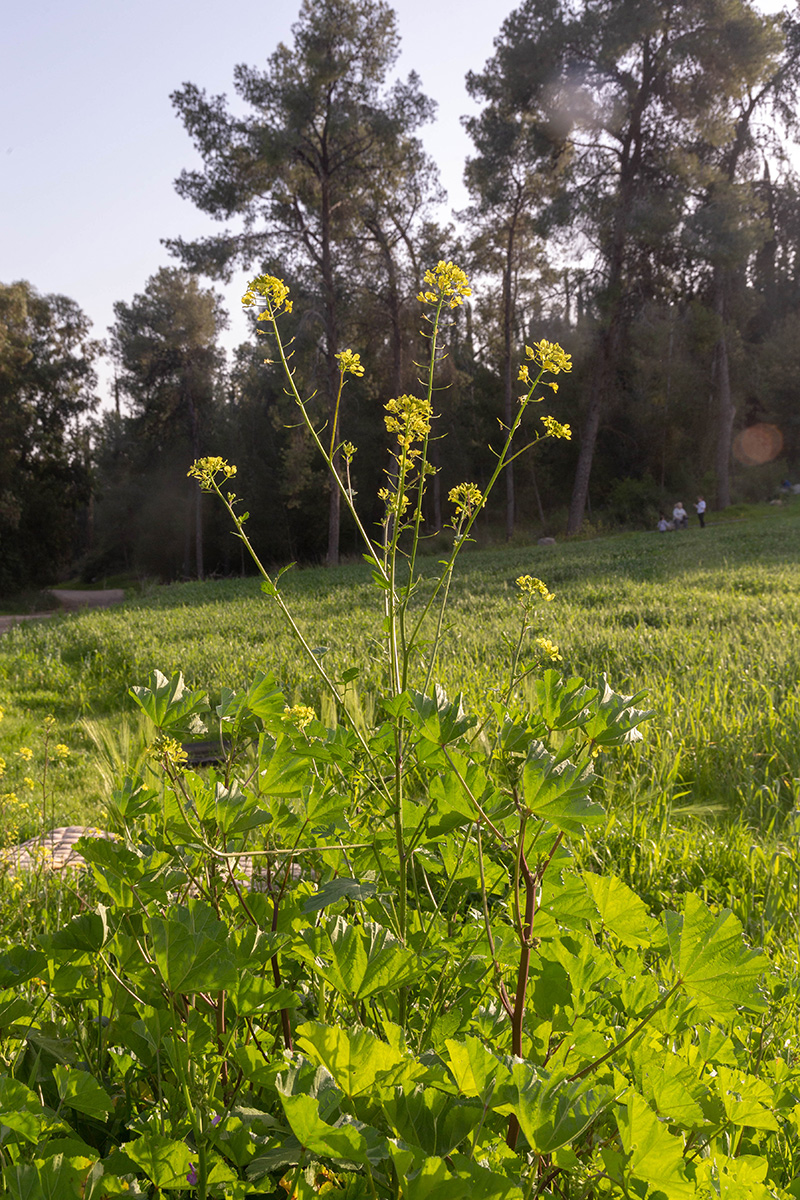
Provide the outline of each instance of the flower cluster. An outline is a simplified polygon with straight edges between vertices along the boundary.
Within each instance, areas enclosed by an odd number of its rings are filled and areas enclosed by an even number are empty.
[[[547,436],[563,439],[571,440],[571,427],[567,424],[562,424],[550,415],[546,415],[541,418],[542,423],[544,424]]]
[[[25,762],[29,762],[33,759],[34,753],[32,749],[26,746],[21,746],[17,752],[18,756]]]
[[[555,374],[562,372],[568,373],[572,370],[571,355],[565,353],[561,346],[557,343],[552,343],[544,339],[538,342],[534,342],[532,347],[526,345],[525,350],[527,358],[535,362],[540,369]]]
[[[554,598],[554,594],[550,592],[547,586],[541,579],[528,575],[524,575],[517,578],[516,584],[522,593],[523,598],[538,598],[540,597],[546,601],[552,601]]]
[[[560,654],[558,645],[554,643],[549,639],[539,635],[535,640],[535,644],[546,658],[553,662],[563,661],[563,656]]]
[[[471,516],[473,511],[481,506],[483,500],[483,496],[479,488],[473,483],[463,483],[451,489],[448,495],[449,502],[455,506],[457,517]]]
[[[360,361],[360,354],[349,349],[336,354],[335,357],[339,362],[339,366],[342,377],[348,373],[358,376],[364,376],[364,368]]]
[[[282,715],[282,718],[285,722],[295,724],[302,732],[316,718],[316,714],[313,708],[301,704],[297,704],[291,707],[286,706]]]
[[[384,418],[387,431],[396,433],[400,446],[408,451],[414,441],[422,441],[430,432],[432,413],[432,408],[428,399],[420,399],[412,395],[403,395],[397,398],[389,400],[384,407],[388,415]]]
[[[187,473],[188,477],[193,477],[199,480],[201,490],[210,491],[214,489],[217,475],[222,474],[226,480],[236,475],[237,469],[235,465],[230,465],[222,458],[218,456],[211,456],[198,459],[194,462]]]
[[[172,766],[179,771],[188,763],[188,754],[177,740],[168,736],[160,736],[153,744],[154,753],[162,759],[164,763]]]
[[[286,299],[289,295],[289,289],[282,280],[263,273],[247,283],[247,290],[242,299],[243,307],[261,307],[259,297],[267,302],[263,312],[259,314],[258,320],[271,320],[282,312],[292,313],[293,301]]]
[[[437,304],[447,300],[451,309],[462,305],[464,298],[472,294],[465,272],[453,263],[440,260],[435,269],[426,271],[424,281],[428,290],[421,291],[417,297],[422,303]]]

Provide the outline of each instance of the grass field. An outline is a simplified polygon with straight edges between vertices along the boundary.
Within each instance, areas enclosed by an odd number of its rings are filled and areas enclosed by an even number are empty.
[[[484,711],[502,678],[518,619],[514,581],[522,572],[542,577],[556,594],[541,631],[560,644],[565,670],[599,684],[604,672],[617,690],[647,690],[647,706],[655,710],[640,747],[602,765],[601,792],[613,820],[599,854],[612,853],[654,902],[686,879],[707,881],[709,894],[734,890],[723,854],[747,857],[751,889],[738,903],[751,926],[777,862],[795,846],[793,816],[800,785],[800,509],[747,509],[739,518],[674,534],[636,533],[546,547],[526,546],[466,552],[453,585],[444,651],[437,676],[449,692],[464,690],[467,704]],[[103,821],[103,790],[97,773],[96,750],[81,719],[91,718],[112,749],[124,743],[124,715],[133,709],[126,690],[157,668],[167,674],[180,668],[190,685],[218,694],[221,687],[242,684],[258,669],[274,671],[291,701],[321,704],[319,687],[270,599],[250,579],[154,587],[118,609],[89,612],[18,627],[0,639],[0,704],[5,711],[0,749],[7,766],[4,784],[18,797],[41,757],[41,725],[49,713],[57,720],[50,741],[69,745],[70,756],[52,765],[47,792],[48,819],[55,823]],[[354,664],[362,670],[352,692],[369,718],[382,688],[375,648],[382,624],[366,564],[353,563],[334,570],[298,569],[284,577],[281,587],[311,645],[326,648],[325,662],[334,674]],[[797,878],[779,881],[786,915],[796,909]],[[38,776],[30,796],[27,824],[34,828],[42,809]],[[30,765],[18,757],[21,745],[35,750]]]

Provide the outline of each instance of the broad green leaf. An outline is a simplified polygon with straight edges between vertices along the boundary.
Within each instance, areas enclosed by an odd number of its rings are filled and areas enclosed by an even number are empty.
[[[669,1133],[667,1126],[662,1123],[640,1095],[631,1091],[626,1105],[618,1113],[617,1122],[624,1151],[628,1156],[628,1169],[634,1178],[645,1183],[655,1191],[662,1192],[667,1200],[694,1200],[696,1194],[694,1183],[687,1179],[683,1154],[683,1140]]]
[[[601,807],[589,799],[588,793],[593,777],[591,770],[585,766],[578,766],[568,761],[559,761],[549,753],[543,744],[539,742],[533,744],[529,751],[523,772],[523,802],[532,815],[546,820],[563,832],[577,836],[581,835],[585,826],[602,823],[604,813]]]
[[[368,1159],[369,1144],[362,1132],[349,1122],[333,1127],[320,1118],[318,1101],[310,1096],[298,1094],[285,1094],[279,1091],[280,1098],[288,1122],[295,1136],[303,1147],[315,1154],[326,1158],[341,1159],[364,1164]]]
[[[655,1108],[657,1114],[687,1129],[702,1127],[705,1123],[705,1116],[700,1103],[706,1092],[705,1086],[698,1078],[696,1071],[670,1049],[665,1055],[661,1050],[643,1049],[640,1054],[643,1097]]]
[[[131,1142],[124,1143],[120,1148],[129,1158],[139,1166],[157,1187],[169,1190],[188,1189],[188,1182],[196,1159],[185,1142],[171,1139],[157,1133],[148,1133]]]
[[[204,731],[205,726],[199,721],[199,714],[209,711],[208,699],[203,693],[186,691],[182,673],[176,672],[168,679],[157,669],[151,676],[147,686],[134,686],[129,689],[129,693],[155,726],[163,730],[190,730],[194,732]]]
[[[53,1067],[53,1076],[57,1086],[59,1096],[64,1104],[77,1111],[98,1119],[105,1117],[113,1110],[113,1103],[110,1096],[88,1072],[71,1068],[65,1065]]]
[[[624,882],[612,875],[598,875],[585,871],[583,879],[596,905],[603,923],[624,945],[634,947],[651,945],[660,932],[660,926],[649,913],[643,901]]]
[[[375,895],[377,889],[374,883],[341,876],[322,885],[315,895],[308,898],[303,905],[303,913],[311,914],[319,911],[342,900],[360,901],[370,898]]]
[[[407,1086],[426,1075],[426,1069],[400,1048],[383,1042],[370,1032],[362,1029],[351,1032],[343,1028],[327,1026],[317,1022],[307,1022],[297,1028],[297,1047],[314,1062],[323,1065],[332,1076],[343,1093],[350,1098],[372,1092],[376,1087]]]
[[[21,945],[16,945],[0,954],[0,988],[4,989],[18,986],[25,983],[33,977],[41,975],[47,965],[47,958],[41,951],[30,949]]]
[[[596,905],[582,878],[572,870],[559,871],[550,868],[543,882],[539,906],[539,913],[548,915],[564,928],[584,932],[588,923],[597,920],[598,912]],[[535,932],[541,936],[540,929],[535,927]]]
[[[82,914],[73,918],[67,925],[53,934],[45,936],[41,939],[43,947],[58,961],[67,961],[70,955],[79,954],[93,954],[100,950],[108,940],[109,934],[106,908],[100,904],[96,912]]]
[[[763,1004],[758,994],[757,985],[766,968],[763,952],[747,949],[743,940],[741,922],[728,910],[722,910],[716,918],[695,893],[686,895],[683,915],[668,911],[663,915],[670,951],[679,977],[689,992],[702,998],[713,1012],[715,1005],[740,1005],[760,1010]]]
[[[384,1099],[382,1109],[395,1135],[409,1145],[418,1148],[427,1156],[448,1157],[483,1120],[484,1114],[483,1105],[474,1101],[466,1102],[431,1088],[417,1087],[412,1089],[397,1089],[393,1097]]]
[[[772,1110],[775,1100],[774,1092],[767,1082],[747,1073],[720,1065],[717,1071],[716,1086],[724,1107],[727,1118],[733,1125],[777,1132],[780,1128]]]
[[[226,929],[212,911],[199,901],[190,901],[187,908],[173,908],[174,917],[148,917],[147,924],[152,941],[154,959],[162,977],[172,992],[213,991],[234,988],[238,974],[226,942]]]
[[[460,692],[451,703],[442,688],[436,684],[433,698],[412,690],[410,690],[412,705],[408,712],[409,721],[421,737],[441,747],[457,739],[477,724],[477,717],[466,714],[463,705],[463,697]]]
[[[449,1067],[461,1094],[467,1097],[479,1097],[483,1103],[491,1103],[504,1084],[510,1083],[511,1077],[508,1068],[476,1037],[467,1037],[458,1042],[449,1038],[445,1043],[449,1057]]]
[[[530,1145],[537,1153],[548,1154],[575,1141],[614,1099],[613,1092],[607,1089],[592,1088],[587,1081],[566,1079],[562,1073],[549,1078],[545,1072],[537,1072],[526,1062],[516,1061],[512,1069],[512,1076],[517,1088],[517,1096],[513,1106],[523,1133]]]
[[[423,969],[413,952],[405,948],[385,929],[371,923],[359,926],[351,925],[341,916],[329,918],[325,924],[304,930],[301,935],[306,951],[298,944],[295,949],[313,969],[344,995],[359,1000],[418,978]]]
[[[542,677],[533,681],[533,694],[535,707],[550,730],[564,730],[578,727],[587,720],[590,715],[589,707],[598,694],[597,689],[586,686],[582,677],[575,677],[565,680],[556,670],[549,668],[544,673]]]
[[[634,707],[644,699],[644,690],[631,696],[615,693],[604,677],[604,690],[601,699],[594,705],[591,717],[583,725],[583,733],[597,745],[606,748],[613,746],[628,745],[643,739],[638,726],[653,715],[652,710],[642,710]]]
[[[92,1167],[92,1159],[79,1156],[67,1156],[59,1154],[51,1158],[33,1163],[6,1165],[3,1169],[4,1194],[12,1200],[84,1200],[84,1182]]]

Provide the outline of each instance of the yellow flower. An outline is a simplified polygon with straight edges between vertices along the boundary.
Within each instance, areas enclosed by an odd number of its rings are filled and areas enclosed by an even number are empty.
[[[554,598],[554,594],[550,592],[546,584],[541,580],[535,577],[528,575],[517,577],[516,583],[525,597],[540,597],[547,601],[552,601]]]
[[[226,480],[236,475],[237,469],[235,465],[230,465],[222,458],[218,456],[208,456],[196,460],[189,469],[186,476],[197,478],[200,483],[201,490],[209,491],[213,490],[217,475],[221,473]]]
[[[295,724],[302,732],[316,717],[314,709],[308,706],[298,704],[291,707],[285,707],[281,718],[286,722]]]
[[[459,307],[465,298],[472,294],[465,272],[453,263],[440,260],[435,269],[426,271],[423,282],[429,287],[419,293],[417,299],[424,303],[437,304],[446,300],[451,308]]]
[[[0,778],[5,773],[6,767],[6,763],[5,759],[0,756]]]
[[[342,452],[347,463],[351,463],[357,452],[357,448],[349,441],[342,444]]]
[[[55,746],[55,753],[57,758],[63,760],[70,756],[70,749],[67,745],[60,743]]]
[[[340,371],[342,376],[348,373],[358,376],[364,376],[364,368],[360,361],[360,354],[349,349],[335,355],[336,359],[339,360]]]
[[[387,402],[384,407],[388,415],[384,418],[387,431],[397,433],[400,445],[407,448],[416,440],[423,441],[430,431],[432,414],[432,407],[427,399],[420,399],[412,395],[403,395]]]
[[[28,747],[23,746],[17,751],[18,755],[23,761],[28,762],[32,760],[33,756],[33,750]]]
[[[35,789],[35,783],[34,779],[29,776],[24,776],[23,782],[26,787],[31,790]]]
[[[483,496],[479,488],[473,483],[463,483],[450,490],[448,497],[450,503],[455,504],[457,516],[469,516],[475,508],[479,508],[483,501]]]
[[[535,643],[546,657],[547,657],[553,662],[564,661],[557,645],[545,637],[536,637]]]
[[[271,320],[282,312],[291,313],[292,309],[292,301],[288,300],[289,290],[282,280],[266,274],[262,274],[248,282],[246,294],[242,297],[242,304],[246,307],[258,307],[258,296],[267,301],[265,310],[259,314],[258,320]]]
[[[180,770],[185,766],[188,760],[188,754],[177,740],[167,736],[161,736],[154,744],[154,752],[161,757],[166,765],[171,765]]]
[[[18,802],[18,798],[16,792],[9,792],[4,794],[0,798],[9,805],[16,805]]]
[[[5,714],[3,709],[0,706],[0,721],[3,719]]]
[[[564,439],[571,440],[571,426],[559,423],[556,419],[548,415],[542,417],[541,420],[545,427],[547,436]]]
[[[568,372],[572,371],[571,355],[566,354],[560,345],[543,339],[538,342],[534,342],[532,347],[526,345],[525,349],[528,359],[536,362],[541,369],[557,374],[561,372]]]

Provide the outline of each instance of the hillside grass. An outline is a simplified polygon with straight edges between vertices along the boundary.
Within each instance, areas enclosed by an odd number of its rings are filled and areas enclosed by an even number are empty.
[[[637,748],[601,762],[599,796],[611,813],[609,827],[591,852],[614,863],[656,906],[682,887],[701,887],[712,900],[733,901],[752,928],[778,902],[782,929],[798,916],[795,811],[800,783],[800,512],[800,503],[779,509],[756,508],[676,534],[630,533],[590,541],[466,551],[453,584],[443,654],[436,676],[450,694],[463,689],[466,705],[484,712],[507,672],[508,642],[518,630],[515,579],[524,572],[544,578],[557,598],[544,612],[541,632],[559,643],[565,671],[630,692],[645,691],[654,714]],[[188,684],[218,696],[221,687],[243,685],[257,670],[273,670],[291,702],[313,703],[328,721],[334,714],[273,603],[252,579],[152,587],[121,607],[73,614],[19,626],[0,638],[0,752],[7,765],[3,786],[29,803],[18,832],[33,831],[45,808],[49,824],[103,822],[105,786],[97,768],[136,750],[138,736],[127,691],[157,668],[166,674],[182,669]],[[280,585],[306,636],[334,675],[355,664],[362,672],[351,688],[352,703],[370,719],[382,687],[379,644],[382,617],[366,563],[355,562],[335,569],[294,569]],[[51,764],[45,799],[41,787],[43,721],[51,713],[57,721],[50,739],[70,746],[70,758]],[[435,577],[436,557],[422,562],[427,579]],[[31,764],[18,758],[21,745],[35,750]],[[14,823],[1,814],[7,838]]]

